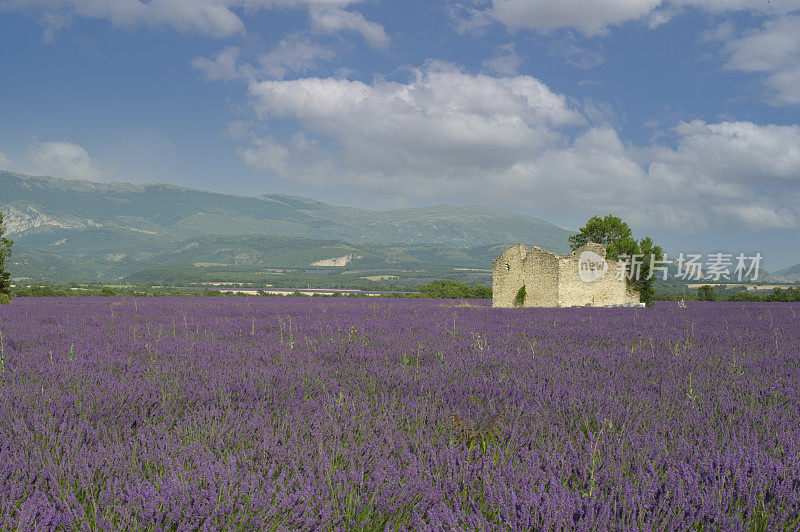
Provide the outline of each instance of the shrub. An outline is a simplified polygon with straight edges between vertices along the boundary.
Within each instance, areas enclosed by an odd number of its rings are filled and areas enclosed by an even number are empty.
[[[763,298],[757,294],[744,291],[736,292],[725,297],[725,301],[744,302],[756,302],[763,301]]]
[[[526,288],[524,284],[519,290],[516,295],[515,298],[515,306],[520,307],[524,306],[526,297]]]

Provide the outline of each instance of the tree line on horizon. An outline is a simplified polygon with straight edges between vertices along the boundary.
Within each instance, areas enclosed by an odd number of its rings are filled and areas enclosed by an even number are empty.
[[[0,305],[10,303],[10,273],[5,267],[5,261],[11,254],[11,248],[13,244],[13,240],[5,236],[5,231],[4,220],[2,211],[0,211]]]

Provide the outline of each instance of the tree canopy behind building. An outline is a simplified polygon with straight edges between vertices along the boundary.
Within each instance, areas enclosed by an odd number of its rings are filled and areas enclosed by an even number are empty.
[[[629,262],[628,270],[633,272],[633,278],[629,280],[630,286],[639,292],[641,301],[651,305],[654,294],[654,280],[651,274],[652,266],[664,258],[663,249],[655,244],[648,236],[637,241],[633,236],[629,225],[618,217],[609,214],[603,218],[594,215],[576,234],[569,236],[569,245],[573,251],[590,242],[598,243],[605,246],[607,260],[625,260]],[[640,266],[631,267],[635,260]]]

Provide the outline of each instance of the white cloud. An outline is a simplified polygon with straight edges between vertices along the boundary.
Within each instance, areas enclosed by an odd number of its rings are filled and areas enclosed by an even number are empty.
[[[751,228],[775,228],[796,227],[800,218],[800,201],[796,191],[800,181],[800,126],[759,125],[748,122],[724,122],[710,124],[698,120],[675,127],[679,140],[675,148],[653,147],[650,155],[649,174],[666,204],[691,205],[706,227],[730,223]]]
[[[237,153],[247,165],[255,169],[278,175],[283,178],[298,180],[310,185],[318,187],[336,183],[331,183],[330,179],[336,176],[336,170],[331,156],[320,149],[316,142],[308,138],[301,132],[292,137],[287,146],[282,145],[269,136],[262,138],[253,139],[251,146],[240,148]]]
[[[681,137],[677,150],[670,152],[675,155],[659,154],[663,160],[684,160],[687,173],[692,166],[700,172],[712,172],[716,175],[723,175],[731,182],[755,182],[762,185],[769,184],[792,183],[796,186],[800,181],[800,126],[759,125],[749,122],[724,122],[709,124],[699,120],[688,123],[681,123],[675,130]]]
[[[281,40],[276,48],[267,53],[260,56],[258,62],[264,72],[272,78],[282,79],[289,73],[300,73],[316,68],[319,61],[328,60],[334,58],[336,54],[331,48],[317,44],[300,35],[293,35]]]
[[[641,198],[647,194],[646,173],[643,168],[631,159],[626,148],[612,129],[605,127],[593,127],[581,134],[568,147],[555,146],[535,158],[518,162],[508,174],[516,194],[535,202],[538,207],[548,210],[559,209],[573,209],[585,212],[608,209],[618,212],[631,212],[632,198]]]
[[[211,58],[197,57],[191,62],[193,67],[203,72],[208,80],[233,80],[237,79],[254,80],[264,75],[274,79],[283,79],[287,74],[302,72],[316,68],[319,61],[331,59],[336,55],[332,49],[315,43],[303,35],[295,34],[281,40],[277,47],[267,53],[260,55],[257,59],[257,66],[247,63],[239,63],[240,49],[236,47],[229,47],[222,50]]]
[[[494,21],[489,9],[475,7],[459,3],[454,3],[447,7],[447,14],[456,32],[460,35],[464,35],[468,34],[475,35],[482,35]]]
[[[81,17],[106,19],[116,26],[130,28],[145,25],[153,27],[171,27],[179,31],[200,33],[217,37],[227,36],[244,31],[244,25],[237,15],[230,9],[232,3],[224,0],[153,0],[146,2],[139,0],[8,0],[2,5],[7,8],[26,9],[37,9],[43,11],[45,17],[68,16],[73,14]]]
[[[229,122],[226,133],[228,137],[234,140],[243,140],[248,138],[251,134],[251,129],[250,125],[246,121],[240,120],[234,120]]]
[[[62,14],[47,12],[42,17],[42,22],[45,27],[42,36],[42,40],[47,43],[54,43],[56,35],[60,30],[68,25],[69,17]]]
[[[497,78],[465,74],[449,65],[432,64],[415,72],[415,79],[408,83],[377,81],[372,84],[333,78],[253,82],[249,88],[256,112],[263,118],[281,117],[295,119],[309,132],[332,139],[343,148],[342,156],[361,168],[380,173],[392,172],[401,167],[411,172],[434,168],[450,173],[494,168],[548,145],[558,136],[551,127],[581,123],[582,117],[568,105],[565,97],[553,93],[540,81],[527,76]]]
[[[565,38],[555,40],[551,42],[550,49],[550,53],[555,56],[561,57],[566,63],[581,69],[587,70],[597,66],[605,61],[605,57],[602,48],[599,44],[595,44],[596,49],[580,46],[576,43],[576,38],[570,31]]]
[[[360,32],[373,46],[382,47],[388,43],[388,37],[380,24],[366,20],[360,14],[342,9],[361,0],[134,0],[0,0],[0,8],[21,10],[40,13],[45,27],[43,39],[51,43],[57,31],[65,26],[71,16],[109,20],[116,27],[131,28],[146,26],[161,28],[167,27],[183,32],[192,32],[215,37],[228,37],[245,31],[244,23],[235,11],[240,10],[253,11],[267,9],[306,8],[312,10],[315,25],[328,32],[346,30]]]
[[[731,21],[726,21],[707,31],[702,34],[702,39],[708,42],[724,42],[732,38],[735,33],[735,27]]]
[[[725,66],[731,70],[764,73],[766,76],[763,82],[772,93],[770,97],[776,104],[800,104],[800,16],[788,16],[768,21],[761,28],[749,32],[740,38],[730,38],[725,46],[729,58]]]
[[[491,0],[491,5],[485,5],[481,8],[456,4],[449,10],[459,32],[474,32],[485,28],[487,16],[497,20],[513,31],[528,29],[543,33],[562,28],[575,29],[587,36],[602,35],[612,26],[635,20],[647,21],[650,29],[662,25],[688,7],[716,15],[739,12],[747,12],[767,19],[762,27],[736,38],[736,27],[729,20],[700,35],[707,42],[723,42],[727,57],[726,69],[763,74],[763,84],[769,90],[768,98],[773,104],[795,105],[800,103],[800,6],[800,0],[646,0],[563,0],[556,2],[548,0]],[[561,56],[569,63],[580,68],[591,68],[605,60],[601,52],[580,47],[572,39],[551,43],[552,52]]]
[[[776,72],[768,77],[764,82],[768,87],[774,91],[774,102],[778,104],[784,104],[795,105],[800,104],[800,64],[793,67]]]
[[[359,13],[338,8],[312,8],[310,13],[312,26],[315,30],[324,33],[337,33],[343,31],[351,31],[361,34],[373,48],[384,49],[388,47],[390,40],[382,25],[366,19]]]
[[[663,7],[650,13],[647,18],[649,29],[654,29],[667,23],[672,20],[675,16],[679,14],[680,9],[675,7]]]
[[[282,176],[288,176],[288,160],[290,156],[289,150],[275,141],[272,137],[267,137],[262,139],[254,139],[252,146],[239,149],[237,153],[248,166],[260,170],[276,173]]]
[[[774,229],[790,229],[798,227],[798,214],[786,208],[777,208],[764,202],[760,204],[724,205],[712,207],[712,212],[721,217],[726,221],[749,230]]]
[[[248,9],[260,9],[264,8],[268,9],[277,8],[294,8],[302,6],[315,7],[346,7],[350,5],[362,2],[364,0],[229,0],[229,3],[234,4],[241,5]]]
[[[85,149],[75,143],[63,142],[48,142],[36,143],[31,147],[28,158],[33,172],[38,174],[66,178],[94,180],[100,179],[105,174],[99,164],[91,158]]]
[[[232,80],[240,77],[237,61],[240,51],[237,47],[228,47],[221,51],[212,59],[201,57],[195,58],[192,63],[193,67],[202,71],[208,80]]]
[[[615,212],[642,228],[668,228],[692,232],[716,227],[777,228],[797,227],[800,213],[800,126],[765,125],[733,121],[714,123],[696,121],[679,124],[673,131],[674,144],[640,147],[624,144],[610,126],[593,126],[561,96],[531,76],[492,76],[468,74],[450,65],[432,63],[416,71],[413,80],[403,83],[378,80],[370,83],[329,78],[252,82],[249,87],[257,117],[265,121],[275,118],[296,120],[301,133],[286,142],[268,136],[238,150],[240,157],[251,167],[307,184],[378,198],[394,198],[400,203],[444,197],[453,202],[494,203],[551,214],[584,216],[588,212]]]
[[[515,75],[522,64],[522,60],[516,52],[514,42],[499,46],[497,55],[484,61],[483,66],[496,73],[508,76]]]
[[[541,32],[547,32],[556,28],[569,27],[576,28],[588,35],[603,34],[609,26],[641,18],[649,14],[662,3],[661,0],[561,0],[556,2],[549,0],[494,0],[492,14],[496,19],[511,29],[534,29]]]
[[[800,9],[799,0],[586,0],[493,0],[490,8],[482,9],[461,7],[456,22],[462,24],[467,32],[475,27],[479,29],[487,24],[486,17],[490,17],[500,22],[511,30],[530,29],[543,33],[560,28],[574,28],[587,35],[598,35],[607,32],[609,27],[636,20],[646,20],[650,28],[655,28],[667,22],[683,9],[689,7],[715,14],[742,11],[748,11],[765,15],[784,15]],[[470,21],[479,21],[473,25]]]
[[[678,7],[689,6],[707,11],[713,13],[720,13],[738,11],[751,11],[764,14],[785,14],[799,9],[800,5],[797,0],[670,0],[670,4]]]
[[[743,37],[729,41],[727,46],[730,56],[726,66],[729,68],[743,71],[772,72],[780,69],[789,64],[797,63],[800,58],[800,16],[796,16],[768,21],[761,29],[750,32]]]

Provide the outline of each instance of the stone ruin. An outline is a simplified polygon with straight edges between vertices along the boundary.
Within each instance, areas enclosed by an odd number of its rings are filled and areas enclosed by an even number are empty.
[[[606,260],[606,249],[602,244],[589,243],[563,257],[536,246],[529,248],[519,243],[510,247],[493,262],[493,307],[507,308],[518,307],[626,306],[635,306],[639,304],[639,293],[628,286],[624,262]]]

